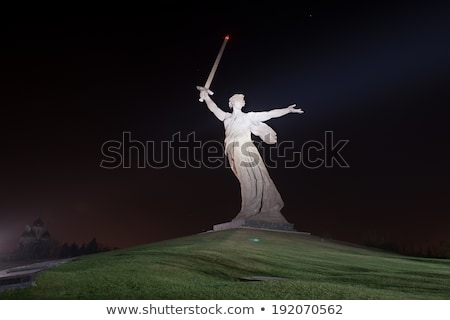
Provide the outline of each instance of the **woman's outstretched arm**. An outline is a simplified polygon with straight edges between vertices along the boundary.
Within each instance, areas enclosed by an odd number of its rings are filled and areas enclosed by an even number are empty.
[[[273,118],[277,118],[285,115],[291,113],[300,113],[298,114],[304,113],[302,109],[296,108],[296,104],[293,104],[285,108],[275,109],[268,111],[257,112],[253,112],[253,116],[255,120],[260,121],[266,121]]]
[[[204,101],[206,104],[209,110],[221,121],[223,121],[229,113],[225,112],[217,106],[217,104],[211,99],[207,89],[202,87],[197,87],[197,88],[200,92],[200,99]]]

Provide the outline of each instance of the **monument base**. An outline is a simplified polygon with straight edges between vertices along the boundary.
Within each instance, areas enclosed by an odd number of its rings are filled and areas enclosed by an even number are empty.
[[[296,231],[293,224],[286,222],[272,221],[268,220],[256,219],[236,219],[229,222],[218,224],[213,226],[213,231],[217,231],[235,228],[246,227],[250,228],[267,229],[275,230],[290,231]]]

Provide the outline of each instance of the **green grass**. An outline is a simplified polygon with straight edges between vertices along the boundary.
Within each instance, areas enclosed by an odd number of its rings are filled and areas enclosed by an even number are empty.
[[[307,300],[350,299],[354,300],[371,299],[450,299],[450,260],[414,258],[333,241],[324,241],[316,237],[299,234],[247,229],[236,229],[199,234],[136,247],[80,257],[70,262],[46,271],[37,277],[35,287],[6,291],[0,294],[0,299],[134,299],[172,300],[189,299],[204,300],[209,299],[222,300],[258,299],[279,300],[284,299]],[[246,281],[241,278],[254,276],[282,277],[287,280],[265,281]]]

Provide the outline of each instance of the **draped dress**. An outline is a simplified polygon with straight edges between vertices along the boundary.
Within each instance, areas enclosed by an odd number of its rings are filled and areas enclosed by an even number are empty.
[[[241,192],[241,210],[234,220],[251,218],[272,221],[287,222],[280,211],[284,205],[283,201],[273,181],[269,175],[268,171],[260,154],[252,139],[252,134],[258,136],[265,142],[271,144],[276,143],[276,134],[274,130],[258,119],[258,112],[236,113],[227,113],[223,121],[225,130],[225,152],[232,170],[239,181]]]

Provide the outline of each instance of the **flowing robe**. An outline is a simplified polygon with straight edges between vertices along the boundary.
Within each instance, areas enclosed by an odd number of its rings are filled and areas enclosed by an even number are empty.
[[[252,133],[260,138],[265,142],[271,144],[276,143],[276,132],[266,124],[258,120],[257,113],[253,112],[235,114],[233,113],[228,113],[224,120],[225,134],[225,151],[229,161],[232,170],[239,181],[241,192],[241,210],[234,220],[251,218],[258,219],[281,222],[286,222],[280,211],[284,205],[283,201],[274,183],[270,177],[263,160],[251,137]]]

